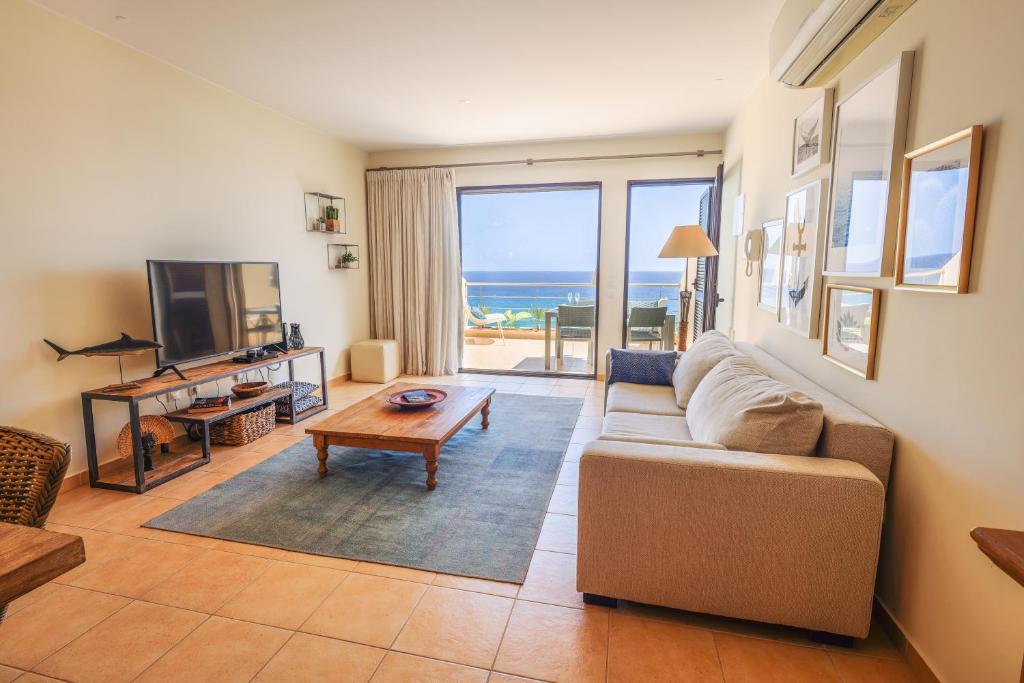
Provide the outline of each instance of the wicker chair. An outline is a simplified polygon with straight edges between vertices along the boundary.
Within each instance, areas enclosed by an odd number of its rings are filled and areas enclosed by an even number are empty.
[[[37,527],[43,526],[58,494],[71,457],[71,447],[44,435],[0,425],[0,522]],[[6,605],[0,605],[0,623],[6,612]]]

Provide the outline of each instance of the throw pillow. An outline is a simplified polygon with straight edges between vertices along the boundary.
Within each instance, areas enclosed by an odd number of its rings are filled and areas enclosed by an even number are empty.
[[[674,371],[672,384],[675,392],[677,405],[682,409],[686,410],[692,395],[705,375],[722,360],[738,353],[730,339],[720,332],[712,330],[702,334],[687,351],[683,353]]]
[[[611,349],[611,366],[610,375],[607,380],[609,385],[616,382],[625,382],[650,385],[660,385],[671,386],[676,359],[676,352],[650,351],[641,351],[621,349]]]
[[[686,418],[694,440],[724,444],[729,450],[805,456],[814,454],[823,424],[823,406],[804,394],[766,375],[749,357],[737,355],[721,360],[701,381],[690,400]]]

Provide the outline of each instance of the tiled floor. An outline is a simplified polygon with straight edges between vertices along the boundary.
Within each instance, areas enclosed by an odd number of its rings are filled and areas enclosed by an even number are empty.
[[[210,465],[141,496],[79,487],[59,497],[49,527],[85,537],[87,564],[13,603],[0,630],[0,683],[58,680],[97,682],[140,681],[470,681],[839,681],[847,683],[914,680],[902,659],[878,628],[852,651],[811,644],[803,631],[630,604],[615,609],[584,606],[575,588],[575,507],[578,464],[583,446],[600,426],[603,386],[596,382],[566,379],[463,375],[434,382],[495,386],[499,391],[582,397],[584,404],[527,578],[522,586],[304,554],[141,528],[140,524],[301,439],[305,425],[287,426],[247,448],[219,449]],[[345,383],[330,395],[335,410],[379,390],[380,386]]]

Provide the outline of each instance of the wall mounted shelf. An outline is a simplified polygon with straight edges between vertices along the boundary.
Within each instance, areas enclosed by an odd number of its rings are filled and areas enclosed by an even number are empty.
[[[344,198],[320,192],[307,192],[304,196],[306,231],[328,234],[347,234],[347,224]]]
[[[358,245],[352,244],[337,244],[333,243],[327,245],[328,257],[328,268],[331,270],[350,270],[359,268],[359,249]],[[346,265],[343,260],[346,254],[351,254],[356,258]]]

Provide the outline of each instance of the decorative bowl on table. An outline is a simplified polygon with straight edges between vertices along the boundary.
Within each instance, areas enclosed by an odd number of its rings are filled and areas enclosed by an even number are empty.
[[[426,408],[437,404],[443,401],[447,398],[447,393],[439,389],[427,388],[422,389],[408,390],[394,393],[388,396],[386,400],[389,404],[394,405],[402,409],[413,410]]]
[[[231,391],[239,398],[250,398],[258,396],[266,391],[270,383],[263,381],[257,382],[248,382],[235,385],[231,387]]]

